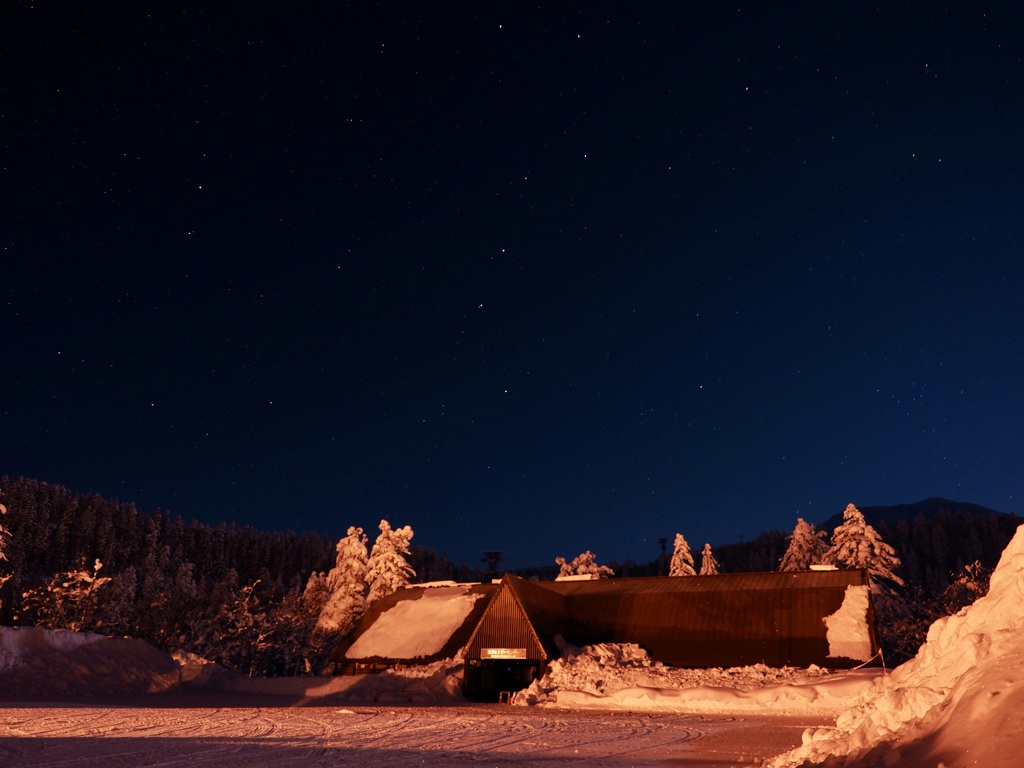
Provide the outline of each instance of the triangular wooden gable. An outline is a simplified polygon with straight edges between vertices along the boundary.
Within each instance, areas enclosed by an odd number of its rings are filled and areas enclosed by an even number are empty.
[[[553,654],[539,636],[518,592],[513,586],[512,577],[506,575],[488,604],[466,647],[466,657],[479,659],[500,658],[505,653],[510,658],[539,659],[546,662]]]

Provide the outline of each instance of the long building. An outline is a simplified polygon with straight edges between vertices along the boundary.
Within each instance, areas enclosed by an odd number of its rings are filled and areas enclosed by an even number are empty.
[[[849,668],[872,660],[879,652],[867,573],[862,570],[827,570],[822,571],[725,574],[708,576],[607,579],[532,582],[507,573],[498,585],[449,585],[444,592],[427,589],[407,589],[375,605],[348,642],[336,651],[334,659],[339,665],[389,666],[423,663],[463,649],[466,666],[463,687],[468,698],[494,701],[502,692],[519,690],[543,673],[547,664],[558,656],[563,643],[580,646],[598,643],[638,643],[654,660],[677,667],[729,667],[760,663],[777,666]],[[405,648],[427,648],[433,653],[420,657],[388,655],[382,642],[366,641],[367,637],[394,638],[398,625],[407,636],[431,632],[432,642],[407,643]],[[401,604],[417,599],[421,618]],[[454,598],[464,601],[458,611],[447,607]],[[447,616],[446,624],[427,617]],[[391,650],[403,650],[392,642]]]

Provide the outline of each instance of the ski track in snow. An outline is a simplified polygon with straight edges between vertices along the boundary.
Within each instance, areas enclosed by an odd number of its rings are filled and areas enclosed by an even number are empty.
[[[49,704],[20,707],[15,704],[0,710],[0,765],[9,768],[32,766],[63,768],[150,766],[157,768],[241,766],[318,766],[371,765],[392,768],[428,765],[549,766],[575,764],[613,768],[630,765],[665,765],[690,753],[709,725],[704,718],[684,715],[615,714],[510,711],[505,707],[338,708],[334,706],[263,708],[163,708]]]

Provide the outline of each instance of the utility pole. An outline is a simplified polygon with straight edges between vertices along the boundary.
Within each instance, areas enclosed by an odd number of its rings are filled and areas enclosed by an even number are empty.
[[[485,575],[488,581],[493,580],[497,574],[497,566],[503,559],[503,551],[499,550],[490,550],[483,552],[482,562],[487,564]]]

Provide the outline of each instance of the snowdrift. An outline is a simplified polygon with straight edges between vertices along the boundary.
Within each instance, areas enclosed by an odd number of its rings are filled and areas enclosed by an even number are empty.
[[[65,630],[47,630],[29,627],[0,627],[0,699],[64,696],[80,696],[152,693],[177,689],[180,684],[180,667],[176,661],[142,640],[128,638],[106,637],[91,633],[78,633]]]
[[[775,668],[760,664],[743,667],[700,669],[672,668],[651,660],[644,649],[634,644],[600,644],[583,648],[566,647],[560,658],[551,664],[545,675],[514,696],[513,703],[522,706],[536,705],[554,708],[737,714],[763,713],[769,707],[774,714],[808,714],[833,716],[845,709],[868,688],[880,673],[879,668],[834,672],[814,666],[807,668]]]
[[[767,763],[772,768],[813,765],[870,767],[899,765],[903,768],[957,768],[968,765],[989,768],[1017,768],[1021,760],[1019,749],[1024,740],[1024,613],[1024,525],[1007,546],[992,577],[988,594],[957,614],[934,622],[917,656],[878,681],[856,704],[837,718],[836,726],[805,732],[802,746]]]
[[[311,700],[327,698],[348,704],[418,704],[451,705],[465,702],[461,694],[462,660],[448,659],[401,670],[386,670],[376,674],[321,677],[259,678],[233,677],[219,682],[216,687],[222,692],[259,696],[287,696],[296,699],[300,704]]]

